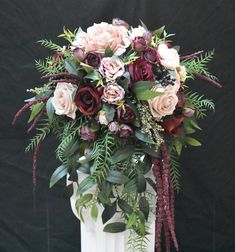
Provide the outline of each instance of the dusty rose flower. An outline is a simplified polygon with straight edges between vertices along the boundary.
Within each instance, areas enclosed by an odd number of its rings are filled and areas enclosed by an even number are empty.
[[[75,59],[82,61],[84,60],[85,56],[85,54],[83,50],[79,48],[75,48],[73,51],[73,55]]]
[[[98,114],[98,119],[99,123],[104,125],[108,125],[108,120],[107,120],[105,111],[100,111]]]
[[[114,82],[118,77],[122,76],[125,70],[124,63],[119,59],[117,59],[109,57],[106,57],[102,59],[101,62],[99,69],[99,71],[103,77],[105,77],[108,82]]]
[[[145,50],[147,47],[147,43],[145,39],[146,38],[140,37],[135,37],[133,41],[133,46],[134,50],[138,51],[136,52],[141,52]]]
[[[73,46],[79,48],[84,49],[85,53],[93,51],[97,53],[104,54],[107,47],[111,48],[115,55],[119,56],[123,54],[126,50],[126,48],[130,45],[131,41],[129,37],[128,30],[123,26],[109,24],[105,22],[101,22],[92,26],[88,28],[86,33],[82,31],[78,32],[75,39],[72,43]]]
[[[58,115],[65,115],[70,118],[75,119],[76,115],[77,106],[75,104],[73,100],[73,95],[75,91],[76,93],[77,88],[73,85],[71,83],[61,82],[62,83],[58,83],[54,92],[54,95],[51,100],[52,104],[53,105],[55,109],[55,113]]]
[[[86,54],[84,61],[86,64],[91,66],[95,68],[99,67],[101,60],[100,54],[99,56],[98,54],[94,52],[90,52]]]
[[[109,127],[109,129],[112,133],[117,134],[119,130],[119,124],[116,122],[111,122],[108,127]]]
[[[86,125],[87,126],[82,127],[80,131],[80,138],[83,140],[87,141],[91,141],[95,140],[96,136],[96,133],[93,131]]]
[[[145,33],[146,35],[146,30],[141,26],[139,25],[138,27],[134,28],[131,29],[130,34],[131,39],[133,40],[137,37],[144,37]]]
[[[180,66],[180,61],[178,53],[174,48],[168,48],[166,44],[163,43],[159,45],[157,50],[161,65],[162,65],[168,69],[173,70]]]
[[[103,93],[102,100],[110,104],[115,104],[124,99],[125,94],[125,90],[122,87],[115,83],[113,85],[112,83],[107,85],[106,85],[103,91]]]
[[[131,127],[127,125],[123,124],[120,126],[119,133],[119,137],[122,138],[126,138],[130,137],[133,133],[133,131]]]
[[[178,102],[178,98],[175,92],[175,90],[173,86],[172,85],[168,85],[165,89],[163,88],[155,87],[154,86],[152,90],[160,92],[164,92],[163,94],[152,99],[148,101],[150,110],[154,118],[158,119],[158,120],[167,115],[172,115]]]
[[[151,63],[155,63],[158,62],[159,58],[158,60],[157,50],[154,48],[151,47],[147,48],[143,54],[143,58],[147,61]]]
[[[113,18],[112,23],[114,25],[119,26],[123,26],[128,29],[129,28],[129,24],[125,21],[118,18]]]

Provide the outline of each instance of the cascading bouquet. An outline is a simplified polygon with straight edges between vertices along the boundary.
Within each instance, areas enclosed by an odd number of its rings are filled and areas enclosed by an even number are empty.
[[[156,250],[161,252],[161,235],[164,230],[166,252],[170,251],[170,239],[178,251],[178,246],[174,226],[174,190],[179,191],[179,169],[177,159],[185,145],[200,146],[200,142],[191,136],[196,130],[200,130],[197,120],[204,117],[207,109],[214,110],[214,102],[199,94],[191,91],[185,83],[186,79],[202,78],[220,87],[216,77],[210,74],[206,65],[213,57],[214,51],[205,53],[201,51],[185,56],[179,56],[179,46],[173,46],[169,38],[174,34],[167,34],[163,27],[151,32],[142,22],[136,29],[119,19],[113,19],[112,25],[104,22],[89,27],[85,33],[81,28],[72,32],[64,27],[64,33],[58,36],[67,40],[70,44],[62,47],[48,40],[39,40],[40,44],[54,51],[53,55],[43,60],[36,61],[36,68],[43,74],[42,78],[43,86],[28,90],[36,95],[25,101],[26,105],[16,113],[13,123],[27,109],[31,109],[29,132],[36,128],[37,132],[28,145],[26,151],[33,150],[33,183],[36,184],[36,165],[41,143],[50,132],[60,141],[55,153],[61,164],[51,176],[50,187],[67,175],[71,181],[77,182],[80,173],[87,174],[86,178],[78,184],[76,208],[83,221],[82,209],[90,209],[92,218],[97,219],[99,206],[103,206],[102,218],[105,232],[120,232],[129,229],[135,238],[133,251],[137,251],[138,241],[144,246],[148,231],[147,224],[150,211],[156,213]],[[112,218],[118,211],[123,221],[113,223]],[[154,196],[147,188],[154,188]],[[95,193],[89,193],[90,188],[95,188]]]

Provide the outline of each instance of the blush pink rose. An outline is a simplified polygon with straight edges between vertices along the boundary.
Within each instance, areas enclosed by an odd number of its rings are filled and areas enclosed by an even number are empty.
[[[115,55],[119,56],[123,54],[126,50],[126,48],[130,45],[131,41],[129,37],[128,31],[126,27],[122,25],[115,25],[109,24],[105,22],[98,23],[100,24],[95,24],[87,29],[87,32],[80,31],[76,36],[72,44],[75,47],[81,48],[87,53],[91,51],[102,54],[104,54],[107,47],[111,48]]]
[[[102,100],[110,104],[117,104],[118,102],[123,100],[125,95],[125,91],[122,87],[115,83],[113,85],[112,83],[107,85],[106,85],[103,91],[103,93]]]
[[[162,65],[168,69],[173,70],[180,66],[180,59],[177,51],[173,48],[168,48],[167,45],[162,43],[162,44],[159,45],[157,50],[158,56],[160,60],[161,65]]]
[[[163,92],[163,94],[152,99],[148,101],[150,110],[153,117],[159,120],[163,117],[167,115],[172,115],[178,102],[178,98],[176,94],[174,86],[170,85],[168,85],[165,89],[161,87],[154,87],[152,90],[160,92]]]
[[[74,91],[75,93],[77,89],[78,88],[71,84],[72,83],[60,82],[62,83],[58,83],[54,92],[54,95],[51,100],[52,104],[55,109],[55,113],[58,115],[65,115],[70,118],[75,119],[76,115],[77,107],[75,104],[73,100],[73,97]]]
[[[121,60],[113,58],[107,57],[106,57],[102,59],[101,62],[99,69],[99,71],[103,77],[105,77],[107,82],[114,82],[117,78],[122,76],[125,70],[124,64]]]

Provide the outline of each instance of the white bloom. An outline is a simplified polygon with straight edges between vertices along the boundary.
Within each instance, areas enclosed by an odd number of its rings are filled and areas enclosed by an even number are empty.
[[[132,40],[134,40],[136,36],[137,37],[142,37],[146,34],[146,30],[141,26],[140,25],[136,28],[134,28],[132,27],[130,32],[130,36]]]

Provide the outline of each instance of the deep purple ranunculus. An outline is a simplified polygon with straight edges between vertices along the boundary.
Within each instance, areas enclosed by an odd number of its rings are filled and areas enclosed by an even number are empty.
[[[123,123],[130,123],[134,121],[136,116],[135,115],[134,111],[133,110],[129,105],[125,104],[124,108],[118,108],[117,111],[118,120]]]
[[[155,63],[159,62],[158,56],[157,54],[157,50],[155,48],[149,47],[144,51],[143,56],[143,58],[147,61],[151,63]]]
[[[84,61],[86,64],[91,66],[95,68],[99,67],[101,60],[101,59],[100,55],[94,52],[90,52],[88,53],[87,53]]]
[[[96,136],[96,133],[93,131],[86,125],[87,126],[82,127],[80,130],[80,138],[83,140],[87,141],[91,141],[95,140]]]
[[[119,133],[119,137],[122,138],[129,138],[133,133],[133,131],[131,127],[127,125],[124,124],[120,126]]]
[[[155,76],[154,76],[152,68],[152,64],[148,62],[141,58],[136,59],[133,63],[128,66],[131,79],[133,83],[141,80],[146,81],[153,81],[155,80]]]
[[[144,37],[135,37],[135,38],[133,42],[133,46],[134,50],[138,51],[136,52],[141,52],[145,50],[146,50],[147,46],[147,43]]]

